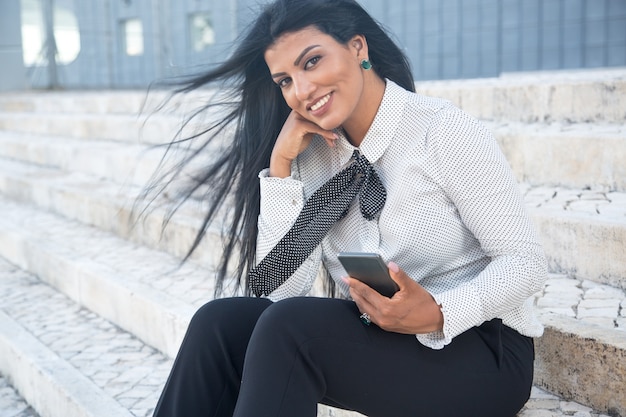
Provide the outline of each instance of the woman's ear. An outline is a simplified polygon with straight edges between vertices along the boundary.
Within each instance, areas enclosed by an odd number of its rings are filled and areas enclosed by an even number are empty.
[[[351,47],[356,53],[356,58],[368,58],[368,48],[366,38],[362,35],[355,35],[349,43]]]

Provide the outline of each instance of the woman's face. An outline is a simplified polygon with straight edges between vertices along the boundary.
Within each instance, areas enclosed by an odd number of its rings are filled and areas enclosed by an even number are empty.
[[[277,39],[265,52],[265,58],[273,80],[280,88],[288,106],[304,118],[328,130],[339,127],[350,121],[354,122],[362,112],[362,107],[367,104],[363,99],[365,86],[363,70],[360,66],[361,60],[368,57],[367,43],[362,36],[356,36],[345,45],[337,42],[334,38],[312,26],[301,30],[284,34]]]

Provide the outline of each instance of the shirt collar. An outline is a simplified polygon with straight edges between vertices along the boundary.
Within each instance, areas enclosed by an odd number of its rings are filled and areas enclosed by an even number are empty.
[[[341,129],[336,130],[340,137],[336,148],[339,153],[341,165],[345,165],[351,157],[355,149],[358,149],[367,158],[370,163],[376,162],[382,155],[388,147],[395,136],[401,121],[402,116],[402,112],[397,111],[399,103],[402,107],[406,100],[407,91],[390,80],[387,79],[384,95],[378,110],[374,119],[359,148],[357,148],[350,144],[345,136],[345,132]]]

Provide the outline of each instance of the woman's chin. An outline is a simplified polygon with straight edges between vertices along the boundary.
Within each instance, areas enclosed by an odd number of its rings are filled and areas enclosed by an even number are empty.
[[[326,120],[322,120],[320,121],[314,121],[314,123],[318,124],[318,126],[325,130],[331,131],[337,129],[341,127],[341,123],[335,122],[337,121]]]

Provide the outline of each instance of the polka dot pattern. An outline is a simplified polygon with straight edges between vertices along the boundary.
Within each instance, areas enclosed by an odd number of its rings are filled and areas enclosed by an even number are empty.
[[[340,251],[360,251],[377,252],[387,261],[393,260],[412,278],[425,287],[441,305],[445,324],[442,332],[416,336],[421,343],[432,348],[442,348],[461,332],[494,318],[501,318],[505,324],[528,336],[540,336],[543,329],[533,312],[529,297],[540,289],[546,276],[546,262],[544,253],[510,168],[493,137],[481,123],[446,101],[408,92],[388,80],[385,94],[375,119],[359,149],[374,167],[387,192],[386,202],[379,216],[372,220],[365,219],[356,205],[351,205],[346,215],[333,225],[321,242],[295,272],[268,296],[274,300],[308,294],[321,267],[328,271],[346,297],[350,295],[340,277],[347,274],[335,256]],[[340,138],[332,149],[319,137],[293,163],[291,177],[287,179],[267,178],[266,172],[261,174],[261,208],[257,257],[262,260],[296,220],[285,208],[295,200],[302,202],[336,173],[346,168],[355,149],[338,130]]]
[[[358,193],[360,212],[366,220],[373,220],[384,207],[386,196],[386,191],[371,164],[358,150],[354,150],[351,164],[329,180],[309,198],[290,230],[249,274],[251,290],[258,296],[270,294],[290,277],[321,241],[335,222],[346,216],[350,204]]]

